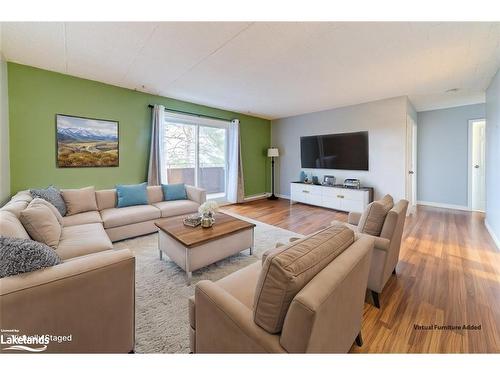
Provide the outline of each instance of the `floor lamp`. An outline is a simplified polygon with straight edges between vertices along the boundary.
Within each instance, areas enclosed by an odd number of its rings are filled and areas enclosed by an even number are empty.
[[[275,162],[274,158],[279,156],[279,152],[278,148],[274,147],[268,149],[267,154],[268,157],[271,157],[272,171],[272,183],[271,181],[272,187],[272,192],[271,196],[268,197],[268,199],[273,200],[277,200],[278,198],[275,194],[275,172],[274,165],[275,167]]]

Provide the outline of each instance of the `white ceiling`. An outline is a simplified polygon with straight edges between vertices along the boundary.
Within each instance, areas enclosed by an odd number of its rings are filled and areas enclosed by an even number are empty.
[[[500,23],[446,23],[292,22],[269,22],[247,23],[240,22],[76,23],[2,23],[1,49],[6,60],[146,92],[273,119],[407,94],[418,111],[484,102],[484,92],[500,64]],[[445,93],[451,88],[459,88],[457,92]]]

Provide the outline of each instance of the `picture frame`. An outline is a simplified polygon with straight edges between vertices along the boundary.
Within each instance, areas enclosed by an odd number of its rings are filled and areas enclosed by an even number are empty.
[[[56,140],[56,164],[57,168],[88,168],[119,167],[119,121],[61,114],[55,114]]]

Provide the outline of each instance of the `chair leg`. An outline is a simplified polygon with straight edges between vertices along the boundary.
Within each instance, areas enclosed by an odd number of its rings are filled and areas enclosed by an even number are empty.
[[[380,308],[379,295],[377,292],[373,291],[371,291],[372,297],[374,304],[375,307]]]
[[[362,347],[363,343],[361,331],[360,331],[357,336],[355,340],[356,344],[358,347]]]

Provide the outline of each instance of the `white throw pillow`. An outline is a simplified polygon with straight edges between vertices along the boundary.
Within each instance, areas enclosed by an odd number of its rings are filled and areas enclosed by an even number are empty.
[[[41,242],[55,249],[57,248],[61,235],[62,227],[52,209],[44,203],[41,202],[35,199],[20,213],[20,220],[32,239],[36,241]]]
[[[94,186],[84,187],[86,188],[76,189],[66,189],[60,190],[67,207],[67,215],[72,215],[84,212],[93,211],[97,211],[97,204],[96,199],[95,190]]]

